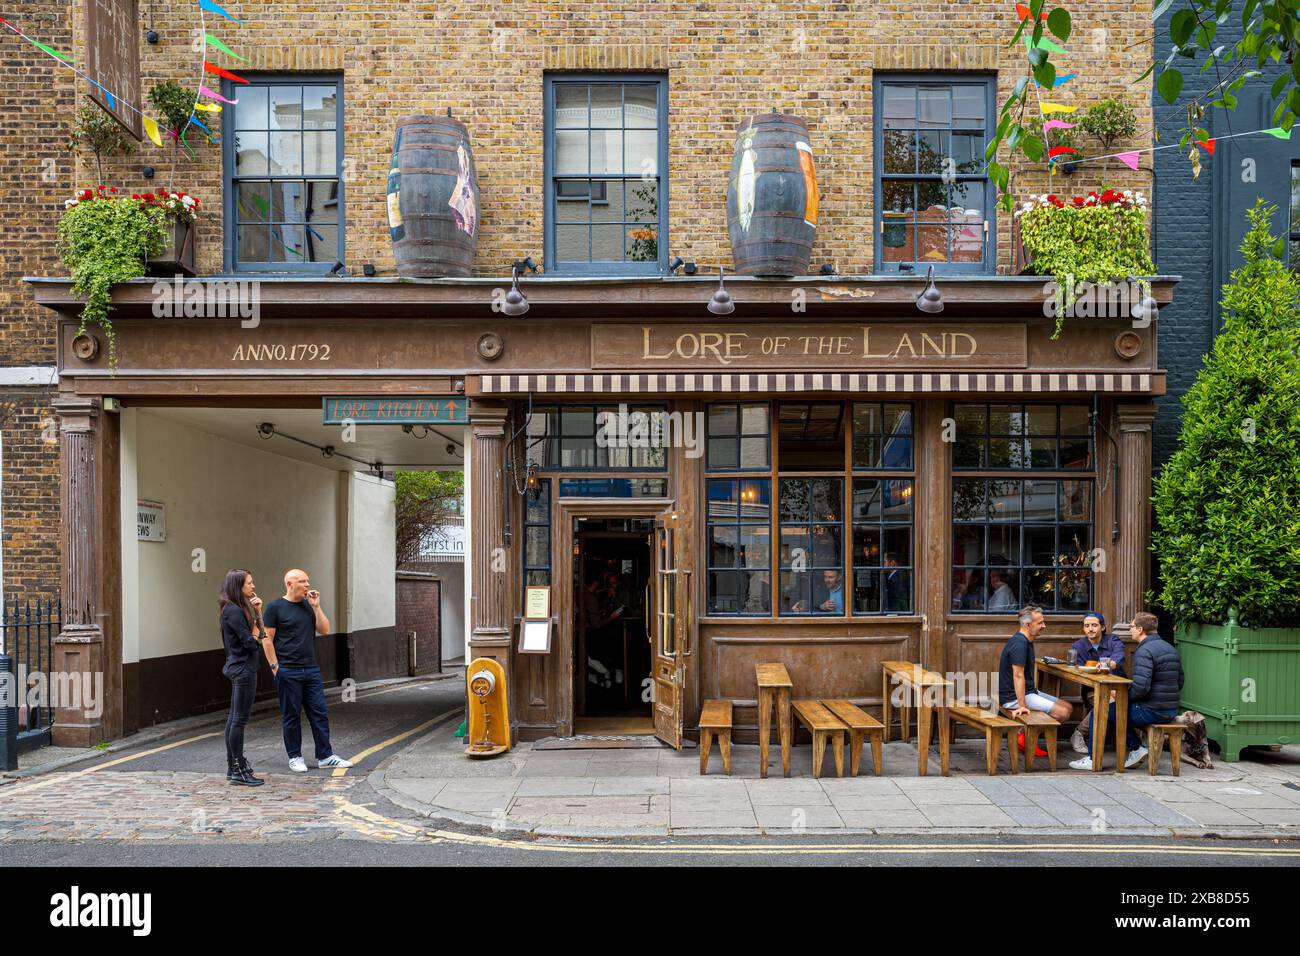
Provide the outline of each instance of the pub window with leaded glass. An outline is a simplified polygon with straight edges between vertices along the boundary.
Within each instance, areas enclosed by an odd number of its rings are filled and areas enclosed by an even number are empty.
[[[911,613],[913,608],[913,556],[912,541],[914,480],[910,477],[885,476],[889,473],[913,469],[914,437],[912,405],[905,403],[855,402],[852,407],[852,467],[854,474],[851,493],[853,614]]]
[[[707,467],[711,470],[767,470],[770,466],[770,421],[768,403],[728,403],[709,406],[706,417],[707,447]]]
[[[931,265],[944,272],[991,272],[995,258],[991,225],[992,184],[987,175],[984,153],[994,109],[992,79],[980,76],[955,74],[950,76],[904,77],[877,76],[874,87],[877,117],[876,148],[876,271],[895,272],[923,272]]]
[[[525,494],[524,515],[524,526],[523,569],[525,586],[549,586],[551,582],[551,569],[550,480],[541,479],[537,484],[537,494]]]
[[[249,83],[234,90],[227,80],[225,94],[239,102],[224,106],[222,126],[229,131],[223,141],[225,183],[226,258],[232,271],[326,273],[344,258],[342,157],[343,153],[342,84],[336,77],[248,76]]]
[[[552,405],[534,406],[528,419],[526,438],[528,460],[541,470],[606,471],[662,471],[666,469],[667,445],[674,427],[663,406],[641,405]]]
[[[771,590],[771,531],[770,478],[752,478],[707,479],[707,597],[709,614],[766,616],[770,614]]]
[[[1037,604],[1049,612],[1076,613],[1091,607],[1093,590],[1095,482],[1076,473],[1093,468],[1093,440],[1089,405],[959,404],[953,409],[956,428],[953,484],[953,579],[951,605],[953,610],[1009,614],[1026,604]]]
[[[839,477],[783,477],[779,479],[780,611],[781,615],[843,615],[846,610],[843,551],[843,507],[844,479]]]

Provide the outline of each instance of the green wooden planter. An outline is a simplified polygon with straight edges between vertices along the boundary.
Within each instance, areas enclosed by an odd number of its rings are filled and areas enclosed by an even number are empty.
[[[1241,749],[1248,746],[1294,744],[1300,742],[1300,628],[1243,628],[1237,623],[1235,609],[1225,625],[1189,624],[1176,630],[1176,643],[1185,670],[1185,684],[1180,697],[1181,707],[1204,714],[1208,736],[1218,744],[1223,759],[1229,762],[1239,761]]]

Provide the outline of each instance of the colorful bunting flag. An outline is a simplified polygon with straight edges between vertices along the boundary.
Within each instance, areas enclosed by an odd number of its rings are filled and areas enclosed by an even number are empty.
[[[209,33],[205,33],[205,40],[207,44],[224,53],[229,56],[242,62],[245,58],[231,51],[221,40]]]
[[[237,83],[248,85],[249,81],[231,72],[205,61],[203,65],[205,71]]]
[[[163,146],[159,133],[159,129],[157,124],[153,119],[146,115],[142,114],[142,122],[144,130],[148,137],[156,146],[161,147]]]
[[[194,109],[196,110],[215,113],[221,112],[222,108],[219,104],[211,103],[196,102],[194,105]]]
[[[239,103],[238,99],[228,99],[220,94],[209,89],[204,86],[200,85],[198,89],[199,96],[203,96],[233,105]]]
[[[1053,129],[1070,129],[1075,128],[1077,124],[1069,123],[1059,120],[1048,120],[1043,123],[1043,128],[1044,132],[1049,132]]]
[[[1015,7],[1019,20],[1023,21],[1029,19],[1032,14],[1031,10],[1027,5],[1016,3]],[[1044,19],[1046,16],[1046,12],[1040,12],[1038,19]]]
[[[1284,130],[1279,127],[1275,127],[1261,131],[1276,138],[1284,140],[1289,140],[1291,137],[1291,130]]]
[[[1026,30],[1025,37],[1025,41],[1027,48],[1033,49],[1034,48],[1054,53],[1064,54],[1068,51],[1058,45],[1045,35],[1040,37],[1039,41],[1035,44],[1030,33]]]
[[[1138,170],[1140,153],[1137,151],[1130,151],[1116,154],[1116,158],[1118,159],[1132,170]]]
[[[237,24],[243,24],[245,21],[240,20],[233,16],[220,6],[211,0],[198,0],[198,6],[202,9],[215,13]]]
[[[1066,114],[1074,112],[1077,108],[1076,106],[1070,106],[1049,102],[1043,102],[1040,105],[1041,114],[1048,115],[1058,113],[1064,113]]]
[[[1215,140],[1213,138],[1206,140],[1197,140],[1196,143],[1204,149],[1208,155],[1213,156],[1215,149]]]
[[[1062,146],[1049,148],[1049,156],[1054,159],[1058,156],[1069,153],[1078,153],[1078,150],[1070,147]]]

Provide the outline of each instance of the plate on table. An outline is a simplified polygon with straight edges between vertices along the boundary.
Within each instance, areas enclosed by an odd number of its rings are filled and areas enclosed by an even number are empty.
[[[1096,664],[1087,664],[1083,665],[1077,665],[1077,670],[1087,673],[1096,673],[1101,672],[1102,669]]]

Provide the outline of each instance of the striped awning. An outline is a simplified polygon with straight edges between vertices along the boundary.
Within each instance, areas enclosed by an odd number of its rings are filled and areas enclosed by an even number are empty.
[[[860,393],[1072,393],[1151,393],[1153,377],[1152,373],[1052,373],[990,371],[966,373],[818,373],[796,372],[751,373],[602,373],[499,375],[480,375],[481,394],[567,394],[837,392]]]

